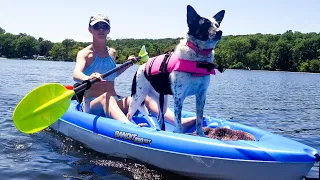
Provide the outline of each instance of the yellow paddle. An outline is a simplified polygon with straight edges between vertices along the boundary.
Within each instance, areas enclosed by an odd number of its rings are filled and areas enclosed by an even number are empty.
[[[52,124],[65,114],[69,107],[71,102],[71,99],[73,95],[83,91],[89,89],[93,83],[100,81],[97,77],[93,79],[84,81],[81,85],[77,87],[72,90],[68,90],[67,88],[60,84],[56,83],[49,83],[41,86],[34,89],[25,96],[19,103],[16,107],[14,111],[12,116],[14,124],[18,130],[22,132],[27,134],[31,134],[42,130],[46,128]],[[129,61],[101,75],[104,78],[121,69],[126,66],[136,62]],[[142,47],[137,58],[137,61],[140,61],[141,59],[145,60],[149,58],[144,45]]]

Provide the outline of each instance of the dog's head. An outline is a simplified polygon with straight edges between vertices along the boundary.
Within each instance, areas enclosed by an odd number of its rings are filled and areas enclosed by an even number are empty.
[[[196,12],[192,6],[188,5],[187,8],[187,18],[188,30],[188,34],[192,36],[198,40],[205,41],[214,41],[216,42],[220,40],[222,36],[222,32],[219,28],[222,21],[224,17],[225,12],[226,11],[222,10],[215,15],[211,18],[211,17],[208,18],[202,17]]]

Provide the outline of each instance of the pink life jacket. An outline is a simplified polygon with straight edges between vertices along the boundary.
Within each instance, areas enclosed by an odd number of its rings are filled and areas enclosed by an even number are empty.
[[[149,59],[146,64],[146,68],[144,73],[146,78],[147,78],[153,87],[160,95],[160,105],[163,100],[163,95],[170,94],[172,95],[172,92],[170,84],[169,76],[170,72],[175,71],[179,71],[192,73],[192,76],[204,76],[212,74],[216,75],[215,74],[215,70],[218,66],[212,63],[202,63],[188,60],[180,58],[174,51],[169,53],[163,54]],[[205,56],[207,56],[212,53],[213,49],[200,49],[193,43],[187,40],[186,44],[189,48],[193,50],[198,54]]]
[[[155,75],[159,74],[160,73],[169,73],[173,71],[178,71],[192,73],[192,76],[203,76],[212,74],[214,75],[216,74],[214,69],[215,65],[211,63],[202,63],[183,59],[178,57],[177,53],[172,53],[171,55],[167,54],[163,54],[149,59],[146,64],[146,76]]]

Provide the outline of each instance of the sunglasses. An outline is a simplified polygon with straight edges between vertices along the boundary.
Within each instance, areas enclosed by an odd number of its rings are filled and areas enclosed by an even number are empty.
[[[105,23],[97,23],[95,24],[91,27],[95,30],[103,29],[104,30],[109,30],[110,28],[111,27],[107,24]]]

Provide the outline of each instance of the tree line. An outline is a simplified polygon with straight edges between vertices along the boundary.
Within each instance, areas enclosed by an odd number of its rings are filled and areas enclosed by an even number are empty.
[[[281,34],[259,34],[261,33],[246,35],[232,35],[224,36],[215,49],[215,62],[218,64],[230,69],[274,70],[288,71],[313,72],[320,73],[320,33],[310,32],[312,33],[303,33],[289,30]],[[22,33],[17,35],[9,33],[0,27],[0,57],[15,58],[34,58],[34,55],[47,56],[50,60],[59,61],[75,61],[76,56],[78,51],[90,44],[90,42],[78,42],[72,39],[66,39],[61,42],[54,43],[41,37],[37,39],[35,37]],[[126,61],[129,55],[137,55],[142,45],[145,45],[150,57],[158,55],[174,48],[182,38],[149,39],[108,39],[107,43],[109,47],[114,47],[117,51],[117,58],[116,62],[120,64]]]

